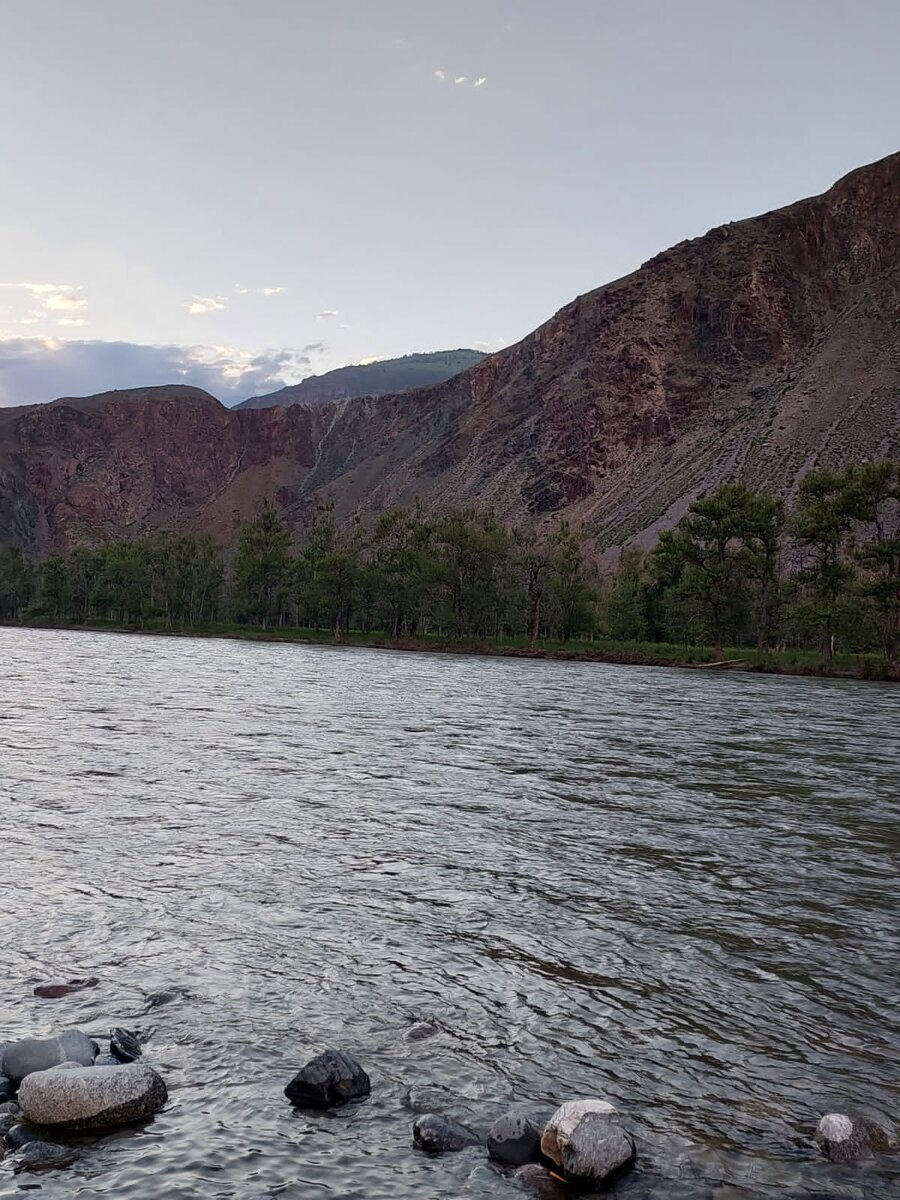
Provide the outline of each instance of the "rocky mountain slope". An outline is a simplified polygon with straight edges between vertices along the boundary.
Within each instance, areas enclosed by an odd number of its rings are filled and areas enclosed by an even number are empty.
[[[35,550],[154,527],[209,530],[224,541],[268,494],[299,524],[316,500],[333,499],[340,513],[377,510],[420,497],[428,508],[465,504],[490,506],[509,519],[560,513],[587,524],[601,547],[652,539],[658,530],[677,521],[695,495],[733,476],[789,494],[811,465],[900,452],[900,154],[849,174],[822,196],[718,229],[659,254],[629,276],[576,299],[524,340],[442,383],[397,395],[233,412],[198,390],[176,387],[126,392],[0,412],[0,536]]]
[[[446,351],[412,354],[397,358],[338,368],[318,376],[309,376],[300,383],[243,401],[234,407],[238,409],[255,409],[294,404],[318,405],[361,396],[378,396],[442,382],[478,363],[486,356],[482,353],[468,348]]]

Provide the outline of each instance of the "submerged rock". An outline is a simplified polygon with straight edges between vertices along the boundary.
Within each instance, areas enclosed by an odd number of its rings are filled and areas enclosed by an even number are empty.
[[[533,1191],[543,1200],[567,1200],[570,1193],[561,1180],[550,1172],[546,1167],[535,1163],[530,1163],[519,1168],[514,1174],[513,1178],[519,1184]]]
[[[492,1160],[506,1166],[519,1166],[539,1160],[541,1147],[541,1134],[537,1127],[524,1115],[515,1113],[502,1116],[493,1123],[488,1134],[487,1145],[489,1155]]]
[[[95,1045],[82,1031],[72,1029],[50,1038],[29,1038],[9,1044],[4,1051],[2,1063],[2,1073],[14,1082],[19,1082],[32,1073],[55,1067],[67,1062],[74,1062],[82,1066],[91,1066],[95,1057]]]
[[[566,1180],[579,1184],[602,1184],[631,1167],[636,1159],[635,1142],[623,1127],[619,1116],[613,1105],[601,1100],[580,1100],[565,1103],[553,1114],[544,1131],[541,1141],[541,1152],[559,1168]]]
[[[19,1148],[30,1142],[43,1140],[46,1134],[32,1126],[22,1123],[18,1123],[7,1133],[5,1139],[7,1146],[13,1149]]]
[[[37,1140],[26,1143],[9,1159],[16,1174],[25,1171],[39,1171],[69,1166],[79,1157],[76,1149]]]
[[[84,979],[74,979],[65,983],[55,984],[38,985],[33,989],[33,993],[36,997],[48,999],[57,999],[98,985],[99,981],[98,977],[89,977]]]
[[[852,1118],[846,1114],[830,1113],[821,1118],[816,1129],[815,1140],[823,1155],[834,1163],[852,1163],[873,1157],[875,1153],[888,1151],[890,1147],[889,1137],[881,1127],[866,1118]]]
[[[415,1147],[429,1154],[436,1154],[459,1151],[467,1147],[479,1144],[479,1138],[469,1129],[457,1122],[433,1113],[426,1113],[417,1118],[413,1125],[413,1140]]]
[[[299,1107],[328,1108],[345,1104],[353,1100],[364,1098],[370,1094],[371,1086],[369,1077],[356,1060],[340,1051],[329,1049],[306,1064],[294,1077],[284,1089],[284,1093],[291,1103]]]
[[[140,1040],[137,1033],[116,1026],[110,1033],[110,1054],[121,1062],[131,1062],[140,1057],[142,1053]]]
[[[421,1021],[412,1025],[407,1031],[406,1036],[406,1040],[411,1041],[417,1041],[426,1039],[435,1035],[440,1031],[437,1027],[429,1022]]]
[[[93,1129],[127,1124],[148,1118],[160,1110],[167,1101],[167,1089],[161,1077],[147,1065],[134,1063],[111,1067],[82,1067],[64,1070],[55,1068],[31,1074],[24,1080],[19,1093],[19,1102],[26,1119],[39,1125],[65,1129]]]

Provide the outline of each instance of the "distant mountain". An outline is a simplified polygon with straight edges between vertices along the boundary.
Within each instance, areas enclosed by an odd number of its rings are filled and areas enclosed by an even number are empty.
[[[398,358],[338,368],[319,376],[310,376],[299,384],[283,388],[275,392],[251,398],[235,405],[234,409],[259,409],[282,405],[318,405],[367,395],[378,396],[443,382],[478,363],[486,356],[482,353],[468,348],[428,353],[415,353]]]
[[[726,225],[655,256],[632,274],[575,299],[529,336],[445,381],[373,398],[373,371],[401,370],[411,359],[365,367],[364,397],[312,404],[276,404],[261,411],[230,411],[205,392],[185,387],[152,388],[0,411],[0,540],[39,551],[154,529],[203,530],[228,543],[264,497],[271,497],[294,526],[303,526],[319,503],[332,501],[339,519],[419,501],[426,512],[474,506],[515,521],[559,514],[584,526],[599,548],[650,542],[678,521],[693,499],[725,480],[742,480],[789,498],[808,469],[900,453],[900,163],[900,153],[847,175],[824,194],[754,218]]]

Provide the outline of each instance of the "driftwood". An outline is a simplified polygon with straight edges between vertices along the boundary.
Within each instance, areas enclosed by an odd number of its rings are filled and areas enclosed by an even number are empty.
[[[696,669],[705,669],[729,667],[746,665],[749,660],[726,659],[728,660],[721,660],[708,663],[690,664]]]

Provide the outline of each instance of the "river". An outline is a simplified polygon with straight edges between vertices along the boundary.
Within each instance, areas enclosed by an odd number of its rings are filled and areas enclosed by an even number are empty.
[[[69,1171],[39,1177],[43,1197],[368,1200],[522,1196],[477,1150],[431,1160],[411,1149],[413,1109],[434,1107],[482,1129],[510,1106],[546,1113],[567,1097],[613,1098],[639,1141],[640,1166],[614,1193],[628,1200],[830,1196],[879,1200],[897,1196],[900,1160],[890,1155],[867,1167],[837,1167],[819,1160],[810,1140],[819,1114],[833,1109],[871,1116],[896,1135],[900,1101],[897,1009],[900,692],[888,685],[648,668],[1,628],[0,787],[4,817],[0,887],[0,1040],[75,1025],[98,1034],[119,1023],[150,1034],[144,1053],[169,1083],[170,1106],[149,1125],[100,1138]],[[310,1055],[331,1044],[354,1052],[372,1076],[372,1098],[329,1117],[294,1114],[281,1090]],[[35,984],[88,975],[100,977],[99,987],[55,1002],[33,997]],[[0,1195],[14,1195],[22,1181],[0,1168]],[[409,1041],[411,1024],[430,1020],[435,1036]]]

